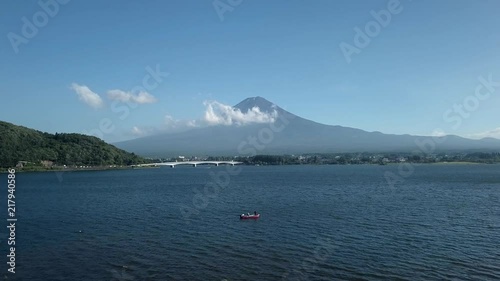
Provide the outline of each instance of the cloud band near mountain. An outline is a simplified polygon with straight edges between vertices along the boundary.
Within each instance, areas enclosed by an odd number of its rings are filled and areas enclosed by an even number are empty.
[[[228,105],[225,105],[216,101],[205,101],[204,104],[206,108],[203,120],[205,122],[209,125],[237,125],[239,126],[254,123],[271,123],[275,121],[278,115],[276,111],[270,113],[262,112],[258,107],[254,107],[249,110],[245,113],[238,109]]]

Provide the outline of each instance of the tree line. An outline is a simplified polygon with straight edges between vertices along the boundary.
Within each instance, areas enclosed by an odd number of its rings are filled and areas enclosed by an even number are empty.
[[[70,133],[62,133],[50,134],[0,121],[0,167],[14,167],[21,161],[25,161],[37,165],[44,161],[48,161],[59,166],[65,165],[69,166],[82,165],[96,166],[113,165],[130,165],[134,164],[145,163],[145,159],[136,155],[117,148],[95,137],[80,134]]]

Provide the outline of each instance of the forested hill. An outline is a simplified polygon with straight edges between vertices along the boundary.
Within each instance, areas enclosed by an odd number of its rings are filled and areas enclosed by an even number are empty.
[[[76,165],[102,166],[107,165],[128,165],[146,162],[144,158],[117,148],[95,137],[78,134],[62,134],[56,133],[55,135],[0,121],[0,167],[13,167],[21,161],[25,161],[37,165],[42,164],[42,160],[45,165],[56,165],[60,166],[65,165],[71,166]]]

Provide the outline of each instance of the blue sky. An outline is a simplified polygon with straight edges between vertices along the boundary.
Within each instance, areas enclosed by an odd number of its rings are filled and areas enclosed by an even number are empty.
[[[112,142],[179,127],[206,119],[205,113],[211,109],[226,110],[225,105],[234,105],[248,97],[261,96],[302,117],[326,124],[347,126],[384,133],[426,135],[445,133],[477,138],[488,136],[500,138],[500,32],[499,1],[412,1],[408,0],[360,1],[252,1],[246,0],[186,1],[86,1],[66,0],[18,1],[1,1],[0,49],[2,86],[0,120],[49,132],[101,132],[104,140]],[[349,46],[350,56],[340,46]],[[378,22],[373,13],[381,15]]]

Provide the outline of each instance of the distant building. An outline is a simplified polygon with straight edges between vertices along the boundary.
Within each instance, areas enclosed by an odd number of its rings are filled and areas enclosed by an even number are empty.
[[[45,168],[49,168],[53,166],[54,165],[53,161],[46,160],[42,160],[41,163]]]

